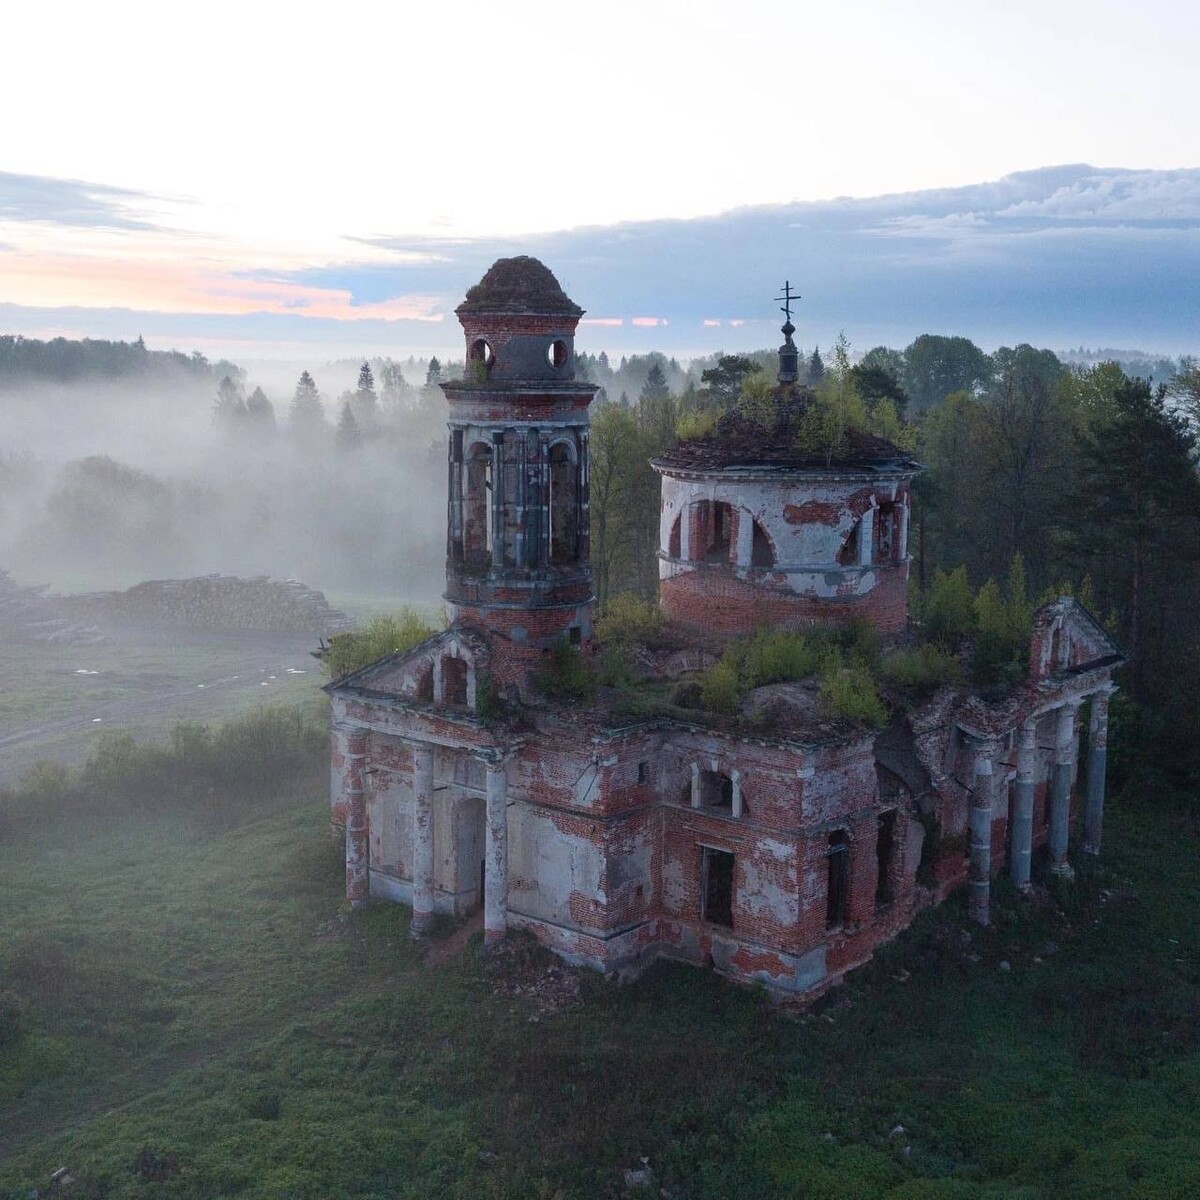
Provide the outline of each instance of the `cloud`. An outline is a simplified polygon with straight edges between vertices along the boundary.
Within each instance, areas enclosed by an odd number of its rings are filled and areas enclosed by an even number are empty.
[[[145,206],[155,198],[141,192],[84,181],[0,172],[0,220],[22,222],[43,222],[72,227],[135,230],[148,230],[159,227],[145,218]]]
[[[1073,165],[1023,172],[978,185],[870,198],[744,208],[718,216],[582,228],[516,239],[382,237],[331,244],[324,262],[244,247],[222,254],[146,252],[136,261],[109,248],[104,255],[48,255],[43,245],[0,256],[0,299],[46,308],[80,305],[225,317],[270,326],[292,341],[342,325],[346,338],[391,339],[396,354],[415,344],[459,350],[453,308],[497,257],[533,253],[552,269],[570,296],[588,310],[580,344],[625,352],[657,348],[680,354],[712,352],[717,328],[726,351],[776,345],[780,319],[774,299],[785,276],[800,284],[804,297],[793,314],[799,343],[829,345],[840,329],[857,345],[905,344],[921,332],[962,333],[987,346],[1026,340],[1052,346],[1103,342],[1171,352],[1200,351],[1200,170],[1132,171]],[[154,235],[111,234],[148,245]],[[742,314],[714,324],[718,311]],[[659,314],[623,318],[613,313]]]

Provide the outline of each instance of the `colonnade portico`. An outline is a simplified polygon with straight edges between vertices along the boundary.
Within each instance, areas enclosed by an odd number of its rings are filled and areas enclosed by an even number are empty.
[[[1074,874],[1069,862],[1070,804],[1078,752],[1079,710],[1090,700],[1090,712],[1082,852],[1097,855],[1100,849],[1106,774],[1108,705],[1115,688],[1109,684],[1099,690],[1074,697],[1024,718],[1017,731],[1015,788],[1009,822],[1010,843],[1009,868],[1011,881],[1022,891],[1029,889],[1031,876],[1039,720],[1053,713],[1055,724],[1050,786],[1048,851],[1051,872],[1069,878]],[[969,820],[970,847],[968,912],[971,918],[984,925],[989,921],[990,883],[992,868],[991,828],[998,763],[1002,755],[998,741],[980,738],[975,748]]]
[[[412,761],[412,936],[420,937],[429,931],[435,909],[434,763],[436,749],[431,743],[411,741]],[[345,845],[347,896],[352,908],[364,907],[370,896],[368,822],[365,771],[368,731],[349,724],[334,726],[335,739],[340,743],[344,775],[343,794],[346,802]],[[485,853],[484,893],[483,897],[485,942],[490,945],[504,938],[507,926],[508,868],[507,839],[507,760],[480,757],[486,772],[484,841]]]

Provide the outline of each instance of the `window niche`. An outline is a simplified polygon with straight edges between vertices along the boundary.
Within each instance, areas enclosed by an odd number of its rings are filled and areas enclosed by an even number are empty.
[[[708,847],[701,847],[701,918],[708,922],[729,928],[733,928],[733,898],[735,857],[733,853]]]
[[[828,870],[826,927],[831,930],[844,926],[847,919],[849,895],[849,871],[850,847],[848,834],[842,829],[829,834],[826,855]]]
[[[469,450],[466,465],[466,485],[463,500],[464,524],[464,554],[468,564],[483,565],[489,563],[493,538],[491,497],[493,484],[493,459],[491,447],[477,441]]]
[[[448,706],[459,707],[468,707],[468,663],[463,659],[447,656],[442,659],[443,703]]]
[[[569,443],[559,441],[549,449],[550,517],[550,563],[557,565],[573,563],[578,559],[578,473],[574,449]]]
[[[876,849],[878,867],[875,901],[877,907],[883,907],[891,903],[894,898],[894,885],[897,813],[894,809],[880,814],[878,819]]]

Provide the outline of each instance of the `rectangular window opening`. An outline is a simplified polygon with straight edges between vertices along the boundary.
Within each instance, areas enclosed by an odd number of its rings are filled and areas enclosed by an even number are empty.
[[[638,784],[644,784],[648,781],[649,775],[649,769],[647,761],[639,761],[637,769],[637,780]]]
[[[876,848],[877,852],[878,868],[875,902],[877,907],[887,905],[894,899],[893,880],[893,870],[895,850],[896,810],[881,813],[878,822]]]
[[[701,883],[702,919],[711,923],[733,928],[732,906],[734,875],[734,853],[703,847],[701,865]]]
[[[827,928],[834,929],[846,923],[849,885],[849,840],[845,831],[837,831],[830,835],[827,852],[828,875],[827,898]]]

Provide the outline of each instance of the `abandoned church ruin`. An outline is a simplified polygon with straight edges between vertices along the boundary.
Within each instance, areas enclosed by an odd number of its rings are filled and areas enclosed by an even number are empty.
[[[1027,888],[1034,854],[1045,853],[1051,870],[1069,875],[1073,853],[1099,853],[1104,799],[1107,708],[1120,652],[1077,602],[1065,597],[1037,611],[1027,680],[998,696],[952,685],[902,709],[881,732],[822,717],[804,682],[757,688],[736,720],[665,706],[662,714],[547,699],[537,684],[556,645],[596,651],[589,549],[589,409],[596,387],[575,377],[573,339],[581,313],[541,262],[524,257],[498,260],[456,309],[466,337],[466,377],[443,385],[448,404],[447,631],[328,685],[333,710],[332,821],[345,830],[347,897],[356,907],[373,898],[411,904],[413,932],[426,930],[434,913],[466,914],[482,906],[487,943],[520,926],[570,962],[630,975],[661,955],[710,966],[734,980],[760,982],[780,997],[817,995],[948,892],[967,883],[971,916],[986,923],[992,879],[1002,871]],[[639,653],[640,670],[669,687],[713,662],[723,640],[767,627],[804,630],[865,619],[888,637],[905,631],[912,481],[921,466],[893,444],[855,432],[836,455],[805,456],[794,434],[805,404],[790,321],[784,326],[773,430],[730,411],[712,436],[682,442],[652,464],[661,477],[660,594],[669,643]],[[1078,763],[1086,724],[1086,764]]]

